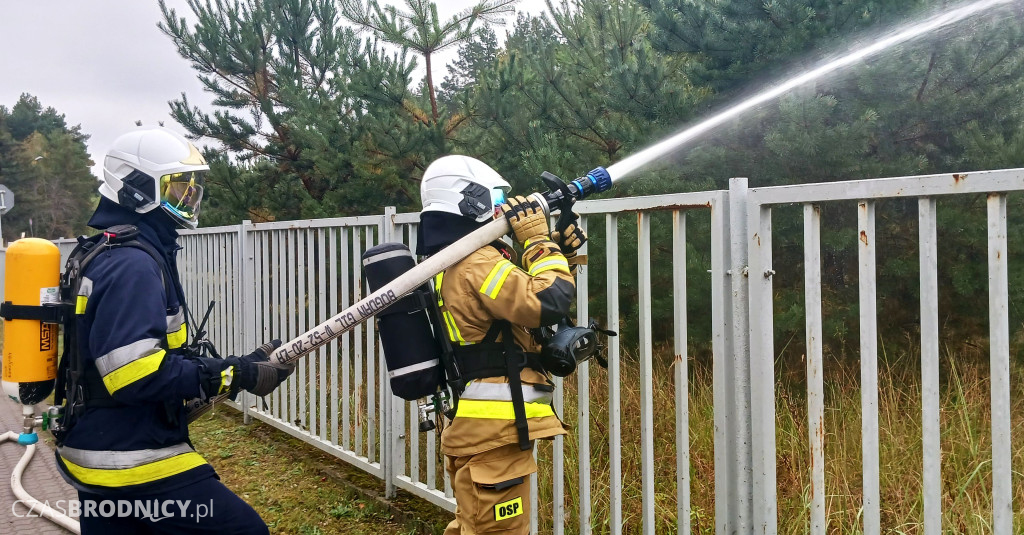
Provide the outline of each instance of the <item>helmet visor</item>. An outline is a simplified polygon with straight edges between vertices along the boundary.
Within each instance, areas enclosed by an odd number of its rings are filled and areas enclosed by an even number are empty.
[[[189,171],[187,172],[162,175],[160,181],[161,204],[175,215],[186,221],[196,221],[201,200],[203,196],[203,187],[206,171]]]
[[[494,218],[501,214],[501,206],[506,203],[507,188],[501,187],[495,187],[490,189],[491,195],[492,205],[494,209]]]

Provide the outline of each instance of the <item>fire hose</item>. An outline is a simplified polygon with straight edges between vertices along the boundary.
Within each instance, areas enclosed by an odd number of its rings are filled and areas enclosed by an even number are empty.
[[[31,428],[27,428],[26,432],[21,434],[11,431],[0,434],[0,443],[10,440],[26,446],[26,450],[13,470],[10,481],[12,490],[17,500],[29,508],[29,512],[36,516],[45,518],[76,534],[81,533],[80,523],[72,518],[52,508],[46,503],[38,501],[29,494],[22,484],[22,475],[35,454],[36,448],[37,435]],[[34,420],[34,408],[27,405],[22,409],[27,421]]]
[[[283,364],[292,362],[314,351],[382,311],[436,275],[462,260],[478,249],[498,239],[510,231],[510,226],[505,218],[498,218],[479,228],[420,263],[402,275],[332,317],[284,344],[272,353],[270,357]],[[604,167],[597,167],[585,176],[573,180],[567,184],[547,172],[541,176],[550,191],[530,195],[531,199],[538,202],[546,214],[551,215],[555,210],[568,211],[574,202],[590,195],[608,190],[612,185],[612,177]],[[227,398],[227,394],[221,394],[208,402],[189,406],[189,422],[204,413],[214,404]]]
[[[436,275],[467,257],[476,250],[510,232],[510,224],[503,218],[497,218],[421,262],[404,274],[329,319],[282,345],[269,357],[283,364],[291,362],[319,348],[364,321],[377,314]],[[554,210],[570,210],[573,203],[590,195],[608,190],[613,180],[605,168],[599,166],[583,177],[578,178],[567,184],[547,172],[543,177],[550,190],[544,193],[533,193],[529,198],[538,202],[546,214],[550,215]]]

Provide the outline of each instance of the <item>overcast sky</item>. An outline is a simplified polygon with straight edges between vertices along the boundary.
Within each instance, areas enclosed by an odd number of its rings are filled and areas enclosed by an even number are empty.
[[[10,108],[25,91],[36,96],[44,106],[52,107],[64,114],[69,125],[81,124],[84,133],[90,135],[89,152],[94,162],[93,173],[99,176],[102,156],[115,138],[134,127],[136,119],[146,125],[156,125],[158,121],[182,131],[169,117],[168,102],[186,92],[190,101],[208,110],[210,101],[187,62],[178,55],[171,41],[156,26],[161,17],[157,0],[2,0],[0,10],[0,104]],[[474,4],[475,0],[438,0],[439,16],[446,17]],[[517,11],[537,14],[545,9],[543,0],[520,0]],[[185,0],[168,0],[167,5],[186,15],[190,13]],[[455,51],[443,60],[451,61]]]

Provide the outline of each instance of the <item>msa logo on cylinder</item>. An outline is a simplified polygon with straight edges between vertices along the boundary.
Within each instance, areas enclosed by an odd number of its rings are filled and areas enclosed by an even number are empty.
[[[495,521],[499,521],[504,520],[518,516],[523,513],[523,504],[521,496],[514,499],[495,505]]]
[[[41,321],[40,326],[40,344],[39,351],[42,352],[50,351],[54,349],[53,345],[55,337],[56,325],[43,323]]]

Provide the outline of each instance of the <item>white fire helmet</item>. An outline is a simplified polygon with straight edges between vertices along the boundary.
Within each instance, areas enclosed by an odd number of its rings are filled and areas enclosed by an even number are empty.
[[[196,228],[203,193],[205,176],[209,170],[207,163],[195,146],[179,134],[162,128],[136,130],[118,137],[106,155],[103,167],[103,179],[98,190],[102,196],[124,207],[139,213],[147,213],[158,207],[166,211],[179,226],[185,228]]]
[[[502,204],[511,187],[494,169],[474,158],[461,155],[450,155],[439,158],[430,164],[424,173],[421,183],[422,211],[439,211],[464,216],[479,222],[483,222],[493,218],[496,208]]]

